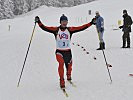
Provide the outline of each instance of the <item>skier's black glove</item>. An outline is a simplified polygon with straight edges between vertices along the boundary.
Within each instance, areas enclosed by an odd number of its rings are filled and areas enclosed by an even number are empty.
[[[93,25],[97,24],[96,23],[96,18],[93,18],[90,23]]]
[[[119,26],[120,29],[124,28],[122,27],[124,26]]]
[[[100,28],[100,32],[103,32],[104,30],[104,28]]]
[[[40,21],[40,19],[37,15],[35,18],[35,23],[39,23]]]

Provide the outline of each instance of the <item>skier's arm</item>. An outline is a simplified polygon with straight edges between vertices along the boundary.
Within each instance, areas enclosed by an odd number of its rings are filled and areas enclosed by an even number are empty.
[[[69,31],[72,33],[74,33],[82,31],[86,29],[92,25],[93,24],[89,23],[81,26],[75,27],[69,27]]]
[[[131,26],[133,23],[132,19],[129,15],[129,25]]]
[[[51,33],[55,33],[58,29],[58,27],[49,27],[42,24],[42,22],[41,22],[39,17],[37,15],[35,18],[35,23],[38,23],[39,27],[43,30]]]
[[[40,22],[38,24],[41,29],[48,32],[53,33],[55,33],[56,32],[58,28],[56,27],[49,27],[42,24],[40,20]]]
[[[100,32],[103,32],[104,30],[104,20],[101,16],[100,21]]]
[[[96,19],[97,18],[93,18],[90,23],[82,25],[83,26],[75,27],[70,27],[68,28],[70,32],[70,33],[74,33],[82,31],[86,29],[92,25],[95,25]]]
[[[102,18],[100,19],[101,27],[102,28],[104,28],[104,19]]]

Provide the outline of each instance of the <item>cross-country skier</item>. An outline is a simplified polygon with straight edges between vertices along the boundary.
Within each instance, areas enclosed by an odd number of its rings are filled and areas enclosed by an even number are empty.
[[[100,47],[96,50],[100,50],[105,49],[105,44],[103,39],[104,27],[104,19],[101,17],[99,12],[97,10],[96,12],[96,28],[97,30],[100,43],[99,42]]]
[[[123,21],[123,25],[119,27],[121,29],[122,27],[122,30],[124,33],[122,37],[123,41],[123,45],[122,48],[131,48],[130,47],[130,38],[131,26],[133,22],[132,21],[131,17],[128,15],[127,10],[123,10],[123,16],[124,20]],[[126,41],[127,43],[127,47],[126,46]]]
[[[48,32],[54,34],[56,42],[56,58],[59,64],[58,71],[60,79],[60,86],[61,88],[65,88],[64,73],[64,63],[65,65],[67,70],[66,74],[67,76],[67,80],[70,81],[72,80],[71,76],[72,68],[72,57],[70,44],[71,38],[73,34],[74,33],[82,31],[86,29],[92,25],[94,21],[94,17],[91,22],[78,27],[67,27],[68,22],[68,18],[63,14],[60,18],[60,26],[56,27],[50,27],[43,25],[38,16],[35,17],[35,22],[39,25],[42,30],[43,28],[43,30]]]

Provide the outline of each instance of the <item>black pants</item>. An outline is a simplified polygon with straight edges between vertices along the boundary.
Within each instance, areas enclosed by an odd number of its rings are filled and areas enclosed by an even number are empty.
[[[123,41],[123,47],[125,47],[126,46],[126,42],[127,42],[127,46],[129,46],[130,48],[130,33],[128,32],[124,32],[123,37],[122,35]]]
[[[71,63],[72,57],[71,50],[67,51],[56,50],[56,54],[59,54],[57,53],[61,54],[64,60],[64,61],[66,68],[67,69],[68,69],[68,65]]]

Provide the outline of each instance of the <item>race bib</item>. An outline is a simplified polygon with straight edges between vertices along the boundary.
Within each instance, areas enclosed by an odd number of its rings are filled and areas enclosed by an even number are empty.
[[[68,30],[66,29],[65,31],[61,31],[60,28],[56,39],[56,48],[59,49],[70,49],[70,34]]]
[[[57,42],[57,48],[70,48],[70,40],[60,40],[58,41]]]

